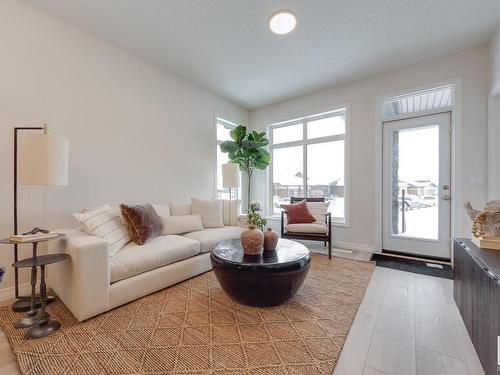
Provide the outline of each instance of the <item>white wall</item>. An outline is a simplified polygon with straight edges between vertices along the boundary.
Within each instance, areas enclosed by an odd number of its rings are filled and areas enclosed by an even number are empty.
[[[500,26],[490,40],[490,95],[488,99],[488,187],[487,191],[488,200],[500,199],[500,149],[499,145],[500,137]]]
[[[500,96],[500,26],[492,36],[490,40],[490,91],[493,96]]]
[[[167,202],[177,200],[188,200],[191,196],[212,197],[214,192],[215,160],[215,118],[217,114],[233,122],[246,123],[248,119],[246,111],[211,93],[139,59],[92,36],[18,1],[2,0],[0,4],[0,104],[0,238],[6,237],[12,233],[13,157],[13,126],[48,124],[50,133],[68,138],[70,142],[70,185],[66,187],[20,187],[20,230],[27,230],[36,225],[52,228],[75,226],[70,214],[84,207],[92,207],[106,202],[115,203]],[[12,250],[3,245],[0,249],[0,265],[7,267],[7,276],[0,285],[0,290],[13,285]]]
[[[500,200],[500,93],[498,97],[488,96],[488,153],[487,162],[488,169],[487,200]]]
[[[488,46],[481,46],[452,55],[410,66],[370,78],[353,82],[265,107],[250,112],[250,124],[254,129],[264,130],[268,124],[329,110],[345,104],[350,105],[350,143],[350,224],[349,228],[335,227],[334,238],[340,244],[358,244],[360,248],[373,248],[376,244],[376,238],[374,221],[375,209],[373,188],[375,184],[374,166],[375,144],[375,104],[376,96],[460,77],[462,94],[461,111],[462,136],[460,144],[462,148],[460,171],[461,196],[456,197],[460,202],[470,200],[474,206],[481,206],[485,203],[487,111],[488,73]],[[266,173],[257,172],[253,186],[254,199],[259,199],[267,202],[266,195],[267,190]],[[456,235],[468,235],[470,224],[465,212],[461,210]],[[482,184],[470,184],[471,175],[481,175]]]

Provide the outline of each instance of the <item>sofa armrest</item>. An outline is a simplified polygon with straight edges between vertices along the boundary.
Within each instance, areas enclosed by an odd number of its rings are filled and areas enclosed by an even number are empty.
[[[328,229],[328,234],[330,239],[331,239],[332,233],[332,221],[331,212],[327,212],[325,216],[325,223]]]
[[[58,240],[48,242],[48,253],[65,253],[70,255],[70,260],[54,264],[49,266],[49,280],[51,288],[71,311],[79,321],[87,319],[109,309],[110,275],[110,265],[108,251],[108,243],[103,239],[89,235],[81,231],[69,229],[71,230],[57,230],[57,232],[66,234],[66,236]]]
[[[281,235],[282,237],[285,233],[286,219],[286,211],[284,210],[282,211],[281,212]]]

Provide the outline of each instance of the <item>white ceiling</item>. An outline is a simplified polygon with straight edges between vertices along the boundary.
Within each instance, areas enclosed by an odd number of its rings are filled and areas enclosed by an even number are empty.
[[[97,36],[165,68],[249,109],[258,107],[340,83],[389,70],[484,43],[500,21],[500,2],[495,0],[216,0],[26,0],[31,4]],[[289,9],[297,15],[298,26],[291,34],[280,36],[271,33],[267,25],[268,17],[278,9]]]

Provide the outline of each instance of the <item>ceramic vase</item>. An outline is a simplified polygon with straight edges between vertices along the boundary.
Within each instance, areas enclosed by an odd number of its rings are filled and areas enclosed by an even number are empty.
[[[272,228],[268,227],[264,234],[264,242],[263,247],[265,251],[270,250],[275,250],[278,243],[278,234],[272,230]]]
[[[246,230],[242,232],[240,238],[243,249],[246,254],[251,255],[255,255],[260,254],[263,248],[264,240],[264,236],[263,232],[251,224]]]

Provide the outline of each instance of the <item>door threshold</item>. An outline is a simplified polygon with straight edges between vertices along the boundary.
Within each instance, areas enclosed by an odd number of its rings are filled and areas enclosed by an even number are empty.
[[[451,265],[451,259],[438,257],[424,256],[417,254],[409,254],[391,250],[384,250],[384,248],[380,254],[381,255],[390,256],[399,258],[417,260],[426,262],[430,261],[431,262],[440,264]]]

